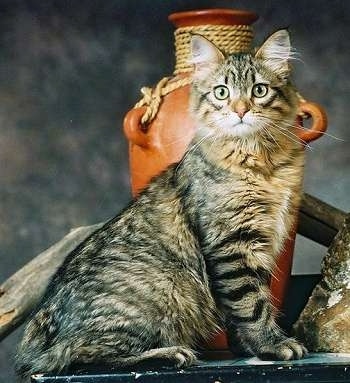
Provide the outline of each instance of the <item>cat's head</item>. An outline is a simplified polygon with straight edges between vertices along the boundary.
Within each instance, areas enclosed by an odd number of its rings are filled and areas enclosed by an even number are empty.
[[[292,55],[289,34],[288,30],[279,30],[270,36],[259,49],[252,53],[245,53],[233,54],[226,57],[216,46],[205,38],[199,35],[192,35],[192,56],[191,60],[194,65],[193,82],[191,93],[191,109],[198,126],[198,136],[252,137],[264,135],[268,137],[274,137],[283,134],[283,130],[290,129],[294,123],[297,107],[297,96],[289,81],[290,69],[289,61]]]

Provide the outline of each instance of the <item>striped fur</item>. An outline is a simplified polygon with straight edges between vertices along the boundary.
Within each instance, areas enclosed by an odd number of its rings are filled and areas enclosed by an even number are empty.
[[[195,362],[194,348],[220,328],[227,328],[231,348],[247,354],[268,358],[285,360],[302,357],[306,350],[298,342],[285,336],[275,323],[276,313],[271,303],[268,284],[273,275],[276,258],[291,227],[299,202],[303,157],[302,146],[293,139],[291,128],[296,114],[296,96],[288,81],[269,69],[262,50],[256,55],[242,54],[225,57],[219,52],[209,56],[208,68],[201,60],[201,43],[214,52],[216,48],[200,37],[196,37],[196,66],[191,97],[191,108],[198,125],[197,135],[181,162],[171,166],[160,175],[121,213],[92,235],[69,255],[54,277],[38,310],[27,325],[17,355],[17,373],[24,377],[35,372],[59,372],[78,364],[101,363],[123,367],[151,359],[168,359],[180,366]],[[252,86],[262,81],[269,86],[268,95],[258,99],[251,96]],[[231,97],[219,101],[212,95],[216,86],[229,87]],[[250,119],[241,121],[234,125],[238,112]],[[269,39],[269,50],[274,40]]]

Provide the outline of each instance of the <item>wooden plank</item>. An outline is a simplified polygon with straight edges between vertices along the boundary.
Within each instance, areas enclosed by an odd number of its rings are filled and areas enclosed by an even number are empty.
[[[53,274],[62,263],[68,253],[69,253],[80,243],[94,231],[103,224],[98,224],[90,226],[78,228],[73,230],[60,241],[36,257],[4,282],[0,287],[0,341],[3,339],[22,323],[36,306],[43,295],[50,279]]]
[[[336,208],[315,197],[304,192],[302,199],[299,215],[299,220],[297,232],[302,235],[316,242],[326,246],[329,246],[335,235],[341,227],[346,216],[346,212]]]

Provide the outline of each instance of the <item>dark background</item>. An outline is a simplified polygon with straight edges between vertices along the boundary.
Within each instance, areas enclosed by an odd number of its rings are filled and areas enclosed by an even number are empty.
[[[128,172],[127,144],[122,133],[122,121],[125,113],[138,99],[141,86],[154,84],[165,75],[171,74],[174,66],[173,41],[173,29],[166,19],[170,12],[200,8],[227,7],[254,10],[261,16],[255,24],[256,43],[260,43],[269,34],[276,29],[289,26],[292,34],[293,44],[300,54],[301,60],[295,63],[295,83],[305,98],[320,103],[326,108],[329,118],[329,133],[345,141],[326,136],[312,144],[313,149],[308,151],[305,181],[305,190],[344,210],[350,210],[349,195],[350,184],[349,123],[349,18],[350,2],[345,0],[243,1],[144,0],[66,1],[0,1],[0,283],[33,257],[66,234],[71,227],[96,223],[112,216],[130,199]],[[325,249],[298,237],[294,268],[295,273],[317,273]],[[21,330],[13,334],[0,344],[0,383],[13,381],[12,358]]]

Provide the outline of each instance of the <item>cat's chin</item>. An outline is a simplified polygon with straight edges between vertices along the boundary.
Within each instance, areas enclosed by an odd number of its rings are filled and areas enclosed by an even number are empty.
[[[238,137],[247,137],[254,134],[255,133],[260,129],[252,125],[242,122],[236,124],[232,127],[229,130],[230,135]]]

